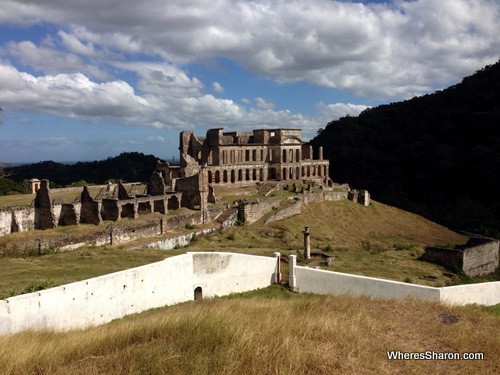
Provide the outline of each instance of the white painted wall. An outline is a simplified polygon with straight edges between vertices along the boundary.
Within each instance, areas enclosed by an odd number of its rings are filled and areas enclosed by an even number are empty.
[[[486,282],[488,283],[473,284],[453,286],[441,288],[441,301],[444,303],[448,303],[454,305],[479,304],[489,306],[497,304],[500,304],[500,282]]]
[[[29,329],[50,329],[61,330],[79,328],[106,323],[114,319],[149,309],[178,303],[194,299],[194,289],[200,285],[203,289],[203,295],[207,297],[227,294],[255,289],[271,285],[276,264],[276,259],[272,258],[229,253],[189,253],[170,258],[151,264],[37,292],[13,297],[0,302],[0,334],[14,333]]]
[[[399,299],[406,298],[414,298],[431,301],[441,302],[455,305],[478,304],[489,306],[500,303],[500,282],[493,282],[454,286],[439,288],[418,285],[388,280],[309,268],[295,266],[295,275],[296,289],[300,292],[308,292],[321,294],[366,296],[374,298]]]
[[[379,298],[396,299],[410,297],[426,300],[435,301],[439,301],[440,295],[439,289],[430,287],[394,281],[335,272],[315,269],[298,266],[296,268],[296,278],[297,288],[299,292],[308,292],[322,294],[330,294],[337,295],[346,294],[356,296],[366,296],[374,298]]]
[[[237,293],[266,287],[272,284],[276,270],[277,262],[276,258],[230,253],[193,253],[193,287],[202,287],[204,297],[208,297],[221,296],[233,293]]]

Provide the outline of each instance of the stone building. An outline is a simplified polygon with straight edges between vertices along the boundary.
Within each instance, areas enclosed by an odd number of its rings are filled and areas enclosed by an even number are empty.
[[[163,175],[166,183],[170,185],[175,191],[175,179],[195,175],[203,171],[206,175],[209,184],[231,184],[247,182],[290,181],[315,180],[323,184],[332,183],[328,177],[329,161],[323,159],[322,147],[318,151],[318,158],[314,160],[312,147],[305,145],[301,138],[301,129],[261,129],[250,132],[223,132],[223,128],[209,129],[205,137],[196,136],[192,131],[183,131],[180,135],[180,167],[173,167],[166,164],[159,165],[158,169]]]

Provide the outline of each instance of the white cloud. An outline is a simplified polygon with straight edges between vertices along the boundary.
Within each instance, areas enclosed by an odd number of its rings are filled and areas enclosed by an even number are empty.
[[[94,122],[110,118],[126,123],[149,125],[159,128],[177,128],[181,129],[206,128],[217,126],[224,126],[230,129],[250,128],[258,126],[279,127],[283,125],[317,129],[318,125],[313,119],[293,114],[288,111],[273,111],[273,105],[260,98],[255,99],[259,107],[246,111],[229,99],[218,99],[211,95],[203,94],[200,90],[200,81],[190,78],[181,71],[169,66],[150,64],[129,64],[126,68],[133,69],[142,77],[139,85],[143,91],[142,95],[138,93],[126,82],[117,80],[98,84],[81,73],[49,75],[38,77],[19,71],[14,67],[0,60],[0,80],[3,84],[3,88],[0,92],[0,103],[10,109],[45,112]],[[147,141],[162,141],[157,137]]]
[[[275,107],[274,103],[268,102],[264,99],[260,97],[258,97],[254,99],[254,100],[258,108],[265,109],[274,109]]]
[[[68,49],[77,54],[91,53],[97,46],[120,53],[139,53],[160,56],[167,62],[178,64],[222,56],[238,61],[254,72],[280,82],[305,80],[318,85],[349,90],[357,95],[376,96],[382,98],[396,98],[407,97],[445,85],[500,59],[500,2],[494,0],[398,1],[379,4],[368,4],[323,0],[303,1],[299,0],[267,2],[263,0],[254,2],[227,0],[212,2],[159,1],[133,2],[124,7],[120,0],[96,1],[66,0],[63,7],[57,2],[3,0],[0,12],[0,22],[31,24],[45,22],[70,26],[70,32],[61,34]]]
[[[222,86],[219,82],[213,82],[212,85],[212,90],[217,93],[221,93],[224,92],[224,88]]]
[[[79,72],[84,73],[96,78],[103,79],[109,78],[111,76],[102,70],[97,66],[85,61],[77,55],[71,52],[63,52],[50,45],[53,41],[49,39],[43,46],[36,46],[32,41],[12,42],[7,43],[3,50],[7,54],[24,65],[29,66],[38,71],[50,74]]]
[[[357,116],[363,111],[371,107],[364,105],[360,105],[348,103],[343,103],[325,104],[321,102],[317,104],[316,109],[318,113],[318,118],[323,124],[340,119],[341,117],[350,116]]]

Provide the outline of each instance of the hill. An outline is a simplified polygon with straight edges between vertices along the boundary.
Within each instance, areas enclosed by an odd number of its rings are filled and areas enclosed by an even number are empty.
[[[108,180],[141,181],[148,181],[151,175],[156,166],[157,158],[153,155],[146,155],[136,152],[128,152],[102,161],[80,162],[73,164],[66,164],[49,161],[45,161],[37,163],[5,168],[5,171],[9,173],[9,178],[19,183],[32,178],[47,179],[52,182],[53,186],[64,186],[84,180],[88,183],[97,184],[105,184]]]
[[[498,331],[500,317],[492,315],[494,310],[476,306],[452,307],[410,300],[398,301],[371,300],[367,298],[320,296],[308,294],[296,294],[276,285],[259,291],[204,301],[190,302],[150,311],[118,320],[106,325],[84,330],[58,333],[48,332],[28,332],[0,338],[0,371],[4,374],[247,374],[414,374],[434,373],[459,374],[495,374],[500,370],[497,360],[500,354],[499,336],[491,333]],[[408,352],[424,352],[483,353],[484,360],[387,360],[387,352],[393,350]]]
[[[334,181],[347,182],[357,187],[368,189],[377,200],[418,213],[447,226],[499,237],[500,233],[500,200],[496,192],[500,191],[500,83],[500,61],[477,72],[460,83],[442,91],[398,103],[393,103],[366,110],[357,117],[347,117],[329,123],[311,142],[314,147],[323,146],[325,157],[331,161],[330,175]]]

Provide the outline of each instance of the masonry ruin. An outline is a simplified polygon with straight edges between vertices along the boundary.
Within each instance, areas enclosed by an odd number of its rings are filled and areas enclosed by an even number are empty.
[[[73,202],[61,202],[51,199],[48,180],[31,179],[31,187],[36,196],[31,207],[12,207],[0,210],[0,235],[21,231],[37,229],[43,230],[68,225],[89,224],[98,225],[104,221],[115,221],[125,218],[137,219],[141,215],[155,212],[162,214],[184,207],[199,212],[200,223],[207,223],[219,217],[209,209],[209,203],[217,203],[213,187],[220,185],[232,185],[257,184],[263,189],[258,193],[266,196],[274,190],[282,188],[295,192],[300,202],[284,210],[277,212],[276,217],[268,220],[278,220],[301,212],[303,202],[347,199],[369,206],[370,197],[367,191],[351,190],[348,185],[334,184],[328,175],[330,162],[323,159],[323,151],[321,147],[314,153],[313,148],[302,141],[300,129],[260,129],[249,132],[223,132],[223,128],[209,129],[205,137],[197,136],[191,131],[180,132],[180,165],[158,162],[145,189],[134,185],[128,190],[122,182],[102,186],[98,194],[92,198],[88,187],[83,187],[80,196]],[[265,203],[254,205],[241,202],[238,206],[238,219],[251,223],[275,207]],[[312,194],[312,186],[320,190]]]
[[[421,259],[425,261],[441,265],[447,268],[453,272],[462,272],[468,276],[473,277],[488,274],[494,272],[499,266],[499,255],[500,241],[490,238],[480,236],[470,238],[465,245],[458,245],[451,249],[447,248],[431,247],[427,247]]]
[[[158,166],[166,182],[175,190],[175,178],[185,178],[201,173],[206,173],[206,180],[208,184],[233,184],[251,182],[315,180],[322,183],[331,185],[331,181],[328,176],[329,160],[323,160],[323,151],[321,147],[317,150],[318,158],[314,160],[312,146],[305,145],[301,138],[301,129],[261,129],[250,132],[223,132],[223,128],[209,129],[204,137],[196,136],[192,131],[183,131],[180,135],[180,166],[171,166],[167,164],[162,164]]]

